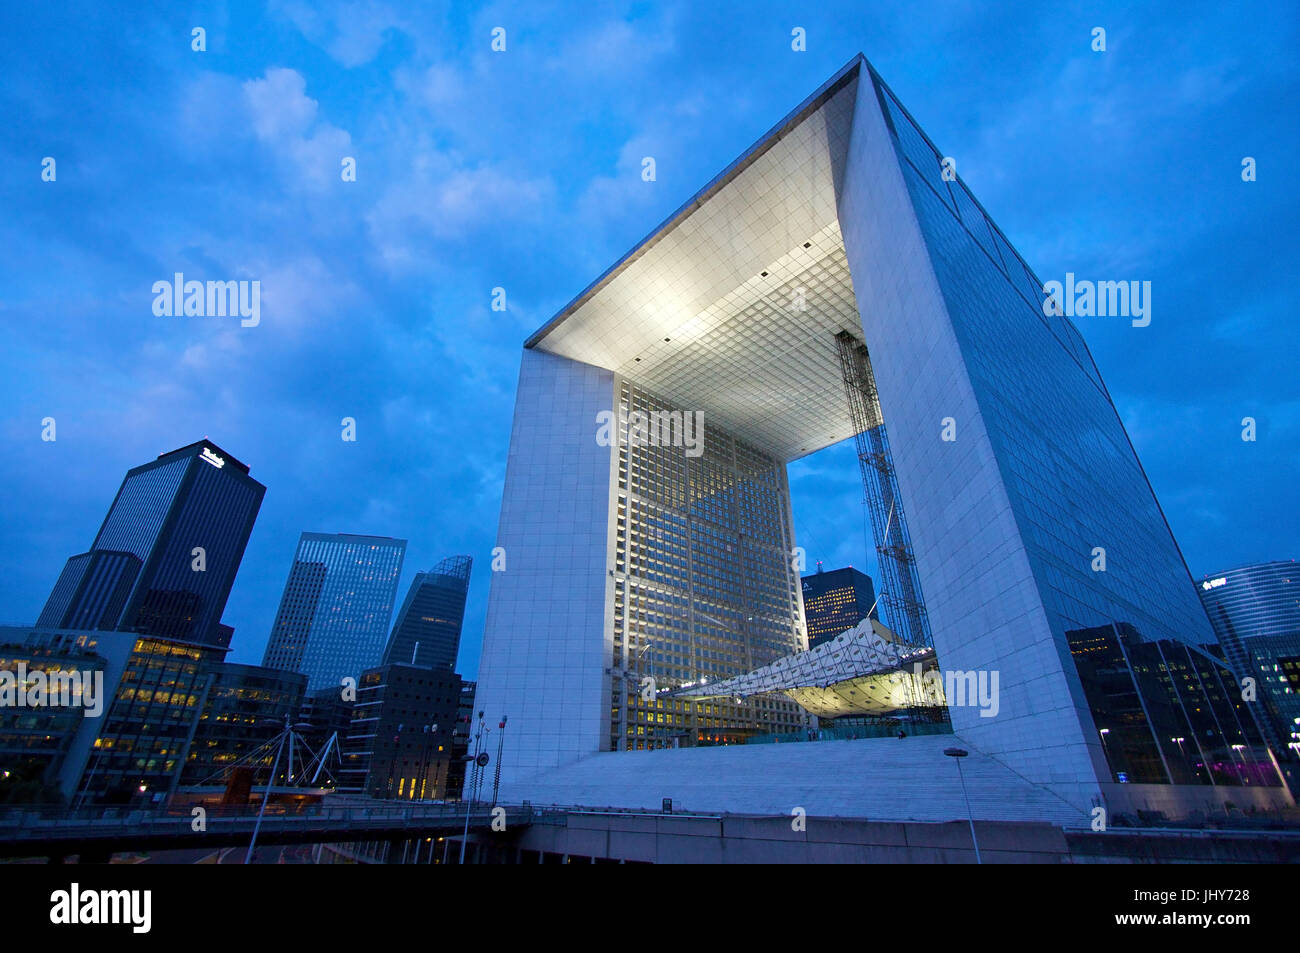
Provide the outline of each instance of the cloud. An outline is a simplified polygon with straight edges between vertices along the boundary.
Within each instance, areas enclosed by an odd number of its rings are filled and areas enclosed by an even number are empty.
[[[341,159],[353,152],[350,133],[328,123],[317,121],[318,102],[307,96],[305,78],[295,70],[284,68],[267,69],[264,78],[246,81],[242,86],[255,136],[279,159],[292,185],[314,190],[321,190],[340,181]]]
[[[676,49],[675,28],[676,10],[670,8],[660,11],[660,21],[653,22],[612,19],[602,22],[587,30],[576,32],[557,54],[547,60],[545,65],[551,70],[580,78],[589,83],[593,77],[622,82],[656,60],[672,54]]]
[[[318,329],[330,322],[326,318],[336,318],[353,312],[363,296],[347,271],[334,268],[317,255],[300,254],[290,258],[271,258],[253,266],[252,270],[261,280],[263,322],[273,328],[283,328],[295,331],[314,327]]]
[[[410,32],[410,22],[390,4],[379,2],[304,3],[299,0],[272,3],[272,10],[284,16],[312,43],[325,51],[344,67],[353,68],[362,66],[375,59],[392,32]]]
[[[394,77],[395,85],[414,101],[433,111],[441,111],[448,107],[463,103],[468,97],[470,83],[463,71],[444,63],[436,63],[420,71],[408,69],[399,70]]]
[[[490,229],[499,235],[510,233],[511,227],[522,222],[539,222],[542,210],[552,197],[553,187],[548,178],[514,170],[504,163],[486,163],[461,167],[452,156],[432,148],[427,146],[415,155],[411,169],[400,179],[392,183],[366,215],[368,235],[383,264],[395,270],[426,266],[434,246],[443,243],[462,243],[475,232]]]
[[[245,81],[243,89],[251,110],[254,130],[261,141],[274,141],[283,136],[304,134],[314,122],[318,109],[317,101],[305,96],[306,80],[295,70],[284,68],[267,69],[263,79]]]

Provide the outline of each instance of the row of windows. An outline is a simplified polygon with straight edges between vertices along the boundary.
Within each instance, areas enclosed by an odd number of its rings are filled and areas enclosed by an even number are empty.
[[[662,688],[708,676],[738,674],[796,650],[797,582],[789,562],[788,514],[782,465],[752,450],[715,427],[706,425],[702,456],[687,459],[680,448],[637,445],[620,449],[615,555],[614,656],[616,666],[628,668],[628,680],[652,673]],[[625,707],[616,691],[610,719],[611,747],[625,747],[629,737],[654,733],[650,746],[663,746],[672,735],[695,734],[697,727],[767,730],[775,723],[793,723],[801,717],[793,703],[719,704],[641,698],[638,683],[629,681]],[[620,387],[624,411],[672,411],[671,406],[625,380]]]

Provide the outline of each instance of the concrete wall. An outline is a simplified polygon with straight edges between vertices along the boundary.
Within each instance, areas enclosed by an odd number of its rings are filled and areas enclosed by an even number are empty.
[[[865,339],[870,352],[940,666],[945,669],[999,671],[1000,712],[985,719],[975,707],[954,707],[951,712],[954,730],[981,751],[994,755],[1035,783],[1045,784],[1083,811],[1099,793],[1092,754],[1082,732],[1073,697],[957,336],[873,85],[864,79],[858,86],[858,101],[840,204],[840,220]],[[956,421],[957,440],[941,441],[944,417]]]
[[[508,716],[502,777],[504,782],[608,748],[609,632],[606,616],[612,582],[608,572],[611,450],[596,443],[597,414],[615,407],[614,377],[611,372],[536,350],[523,352],[497,540],[505,555],[505,570],[492,572],[475,706],[494,732],[502,716]],[[487,743],[493,759],[496,755],[496,734]]]
[[[974,863],[975,857],[969,825],[965,822],[937,823],[889,823],[835,819],[806,818],[806,830],[794,831],[790,818],[704,817],[656,815],[569,814],[558,825],[534,824],[517,836],[482,841],[502,848],[495,858],[513,862],[525,859],[524,850],[588,859],[659,863]],[[975,823],[982,863],[1061,863],[1068,851],[1062,830],[1050,825],[979,821]]]
[[[805,831],[792,830],[789,818],[644,814],[575,813],[550,818],[519,831],[471,836],[467,863],[693,863],[738,864],[779,863],[816,864],[854,863],[923,864],[976,863],[970,827],[966,822],[930,823],[895,823],[808,817]],[[1209,863],[1294,863],[1300,860],[1300,832],[1196,830],[1063,829],[1044,823],[975,821],[980,864]],[[456,862],[460,839],[450,838],[449,861]]]

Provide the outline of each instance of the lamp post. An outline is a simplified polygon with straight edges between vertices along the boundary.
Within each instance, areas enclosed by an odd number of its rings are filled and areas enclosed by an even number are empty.
[[[957,764],[960,782],[967,811],[977,865],[982,863],[978,843],[968,796],[964,784],[964,778],[961,768],[961,759],[967,757],[969,752],[963,748],[951,747],[944,750],[944,754],[955,759]]]
[[[1109,749],[1107,743],[1107,736],[1110,732],[1110,728],[1102,728],[1098,730],[1103,749],[1103,753],[1106,763],[1107,770],[1114,776],[1116,770],[1111,761]]]
[[[1244,784],[1249,784],[1249,772],[1246,760],[1243,752],[1246,746],[1243,744],[1234,744],[1230,746],[1241,762],[1242,780]]]
[[[1171,737],[1171,741],[1178,745],[1180,753],[1180,758],[1186,763],[1186,754],[1183,745],[1186,739],[1182,736],[1177,736],[1175,737]]]
[[[478,711],[478,730],[475,737],[475,753],[472,759],[472,763],[474,767],[474,782],[470,778],[470,763],[466,764],[465,776],[462,785],[462,798],[464,801],[467,787],[471,796],[466,802],[466,813],[463,833],[459,856],[459,864],[464,866],[470,816],[474,800],[474,786],[477,782],[479,768],[486,764],[482,750],[484,712]]]

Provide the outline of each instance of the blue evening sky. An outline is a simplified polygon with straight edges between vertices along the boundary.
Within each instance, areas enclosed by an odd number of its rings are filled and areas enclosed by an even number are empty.
[[[1136,330],[1125,319],[1078,319],[1193,573],[1297,555],[1298,342],[1293,257],[1300,243],[1298,12],[1295,4],[844,3],[448,4],[274,0],[264,3],[10,5],[0,46],[0,321],[3,325],[0,622],[34,621],[67,556],[88,548],[126,469],[206,435],[247,463],[268,490],[224,618],[236,628],[232,660],[259,662],[300,530],[395,535],[411,541],[399,601],[415,572],[459,551],[476,558],[460,662],[467,676],[477,668],[521,341],[860,50],[869,57],[1039,275],[1151,280],[1153,323]],[[811,560],[869,569],[859,480],[850,446],[842,445],[791,467],[797,534]],[[242,329],[236,319],[155,317],[150,286],[179,270],[191,278],[261,280],[261,326]],[[340,180],[341,157],[357,158],[357,182]],[[641,157],[657,158],[657,182],[641,181]],[[509,311],[490,310],[493,287],[507,289]],[[342,417],[357,419],[357,442],[340,440]],[[1258,441],[1240,439],[1242,417],[1258,420]],[[207,52],[191,51],[191,28],[206,29]],[[1244,156],[1257,159],[1258,181],[1242,182]],[[495,26],[506,28],[506,53],[489,49]],[[792,28],[806,29],[807,52],[791,51]],[[42,418],[56,418],[57,441],[41,441]],[[1107,29],[1107,51],[1091,50],[1093,27]],[[56,181],[41,181],[43,157],[56,158]]]

